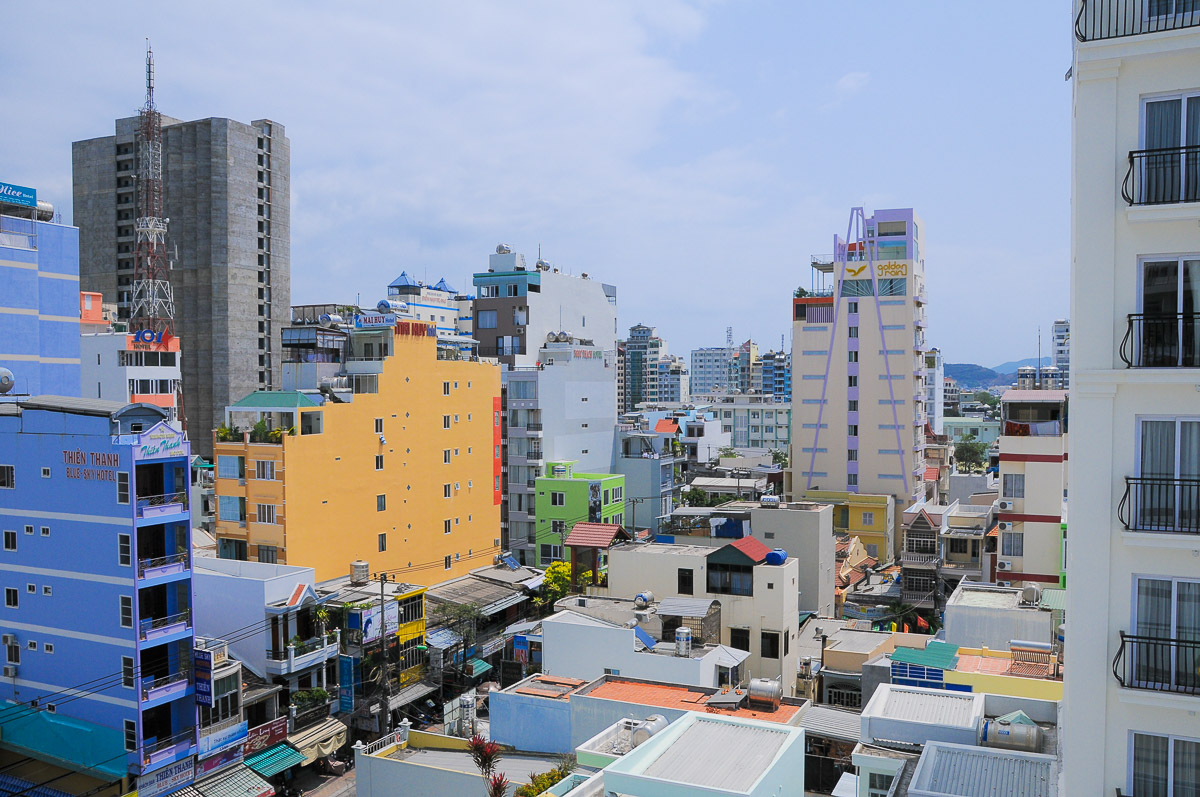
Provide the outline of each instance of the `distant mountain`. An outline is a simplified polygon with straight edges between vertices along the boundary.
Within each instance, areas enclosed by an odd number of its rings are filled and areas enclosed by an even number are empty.
[[[953,364],[947,363],[944,367],[944,375],[955,379],[960,388],[984,388],[996,385],[1006,385],[1011,381],[1006,374],[1001,374],[992,369],[974,364]]]
[[[1037,366],[1037,357],[1032,357],[1016,361],[1009,361],[993,367],[990,369],[999,374],[1015,374],[1018,368],[1025,366]],[[1042,359],[1042,365],[1050,365],[1053,361],[1051,356],[1044,356]]]

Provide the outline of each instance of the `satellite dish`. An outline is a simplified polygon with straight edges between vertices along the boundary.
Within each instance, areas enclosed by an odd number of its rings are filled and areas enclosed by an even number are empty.
[[[8,393],[15,386],[15,378],[11,370],[0,367],[0,394]]]

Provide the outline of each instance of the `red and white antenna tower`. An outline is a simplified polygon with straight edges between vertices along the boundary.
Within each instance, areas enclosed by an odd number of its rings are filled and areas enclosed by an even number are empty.
[[[162,133],[161,116],[154,102],[154,65],[152,49],[148,45],[146,57],[146,103],[139,112],[138,147],[138,216],[136,220],[136,255],[133,280],[130,322],[132,331],[147,329],[164,335],[174,335],[173,325],[175,312],[172,289],[169,281],[166,239],[168,219],[164,218],[162,166]]]

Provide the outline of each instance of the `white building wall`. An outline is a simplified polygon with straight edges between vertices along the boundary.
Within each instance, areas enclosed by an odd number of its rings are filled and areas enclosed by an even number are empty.
[[[617,335],[616,289],[598,281],[551,271],[541,272],[541,291],[527,294],[528,322],[526,329],[526,344],[530,353],[544,343],[548,333],[564,331],[580,338],[591,339],[598,348],[605,350],[615,350]]]
[[[635,651],[635,633],[633,629],[561,620],[552,616],[542,620],[542,670],[545,674],[590,681],[600,677],[608,670],[620,676],[707,687],[720,687],[714,652],[699,658],[662,655]],[[604,651],[602,656],[597,656],[597,651]]]
[[[751,510],[751,527],[753,536],[772,548],[783,548],[798,564],[799,610],[816,612],[821,617],[834,617],[834,589],[835,543],[832,505],[822,505],[815,509],[777,509],[761,508]]]
[[[1128,476],[1138,475],[1138,418],[1197,416],[1196,371],[1182,368],[1126,369],[1119,355],[1127,314],[1139,312],[1139,261],[1144,256],[1200,254],[1200,203],[1130,207],[1120,195],[1130,152],[1146,147],[1142,132],[1144,98],[1195,90],[1200,84],[1200,27],[1074,44],[1073,85],[1071,420],[1072,501],[1069,524],[1067,634],[1070,673],[1065,682],[1064,779],[1070,794],[1132,793],[1132,733],[1199,737],[1200,697],[1121,687],[1111,671],[1121,631],[1135,632],[1134,596],[1136,576],[1196,579],[1200,546],[1195,535],[1126,531],[1116,513]],[[1071,19],[1078,13],[1082,0],[1074,0]]]

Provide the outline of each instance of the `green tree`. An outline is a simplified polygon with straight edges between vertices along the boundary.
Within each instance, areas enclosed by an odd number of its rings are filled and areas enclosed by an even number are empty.
[[[773,464],[786,468],[789,466],[789,459],[787,453],[781,449],[771,449],[769,453],[771,455]]]
[[[723,458],[734,458],[738,456],[737,450],[732,446],[725,446],[718,449],[717,456],[718,459]]]
[[[570,589],[571,575],[571,564],[562,560],[549,565],[546,569],[542,586],[542,593],[541,604],[546,605],[552,605],[566,595]]]
[[[985,404],[990,407],[994,407],[999,403],[999,399],[988,391],[976,391],[973,397],[975,401]]]
[[[968,434],[955,446],[955,457],[959,467],[964,467],[969,472],[978,469],[982,469],[987,452],[987,447],[984,443],[977,441],[974,435]]]

